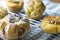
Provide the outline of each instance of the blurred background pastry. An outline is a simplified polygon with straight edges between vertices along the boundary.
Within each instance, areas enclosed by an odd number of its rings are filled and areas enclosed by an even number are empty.
[[[23,7],[23,3],[24,5],[23,0],[6,0],[6,4],[8,8],[9,11],[16,13],[20,12]]]
[[[54,34],[60,33],[60,16],[48,16],[44,18],[41,23],[41,28],[44,32]]]
[[[0,5],[0,19],[3,19],[8,13],[7,14],[7,9],[3,7]]]
[[[25,14],[26,14],[28,18],[37,19],[37,20],[41,18],[45,9],[45,5],[41,2],[43,1],[37,0],[29,0],[25,2],[24,5]]]

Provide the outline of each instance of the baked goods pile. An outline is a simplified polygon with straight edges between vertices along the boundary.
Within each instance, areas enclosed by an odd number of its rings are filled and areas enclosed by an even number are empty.
[[[44,12],[46,7],[45,6],[42,2],[43,1],[37,0],[28,0],[25,2],[22,0],[6,0],[7,10],[6,8],[4,8],[0,6],[0,38],[7,40],[17,40],[22,38],[26,35],[30,28],[30,23],[29,18],[33,19],[40,20],[40,19],[43,15],[43,11]],[[42,30],[47,33],[55,34],[60,33],[60,16],[48,16],[44,18],[43,19],[40,25]],[[21,10],[23,7],[24,6],[25,15],[28,17],[23,17],[19,15],[20,14],[17,12],[22,11]],[[15,13],[15,14],[12,15],[10,12],[11,16],[10,14],[9,16],[7,9],[10,11],[11,12]],[[18,13],[17,15],[16,13],[17,13]]]
[[[24,3],[24,7],[25,13],[26,14],[28,18],[30,18],[38,20],[42,17],[43,13],[44,12],[46,7],[45,6],[42,1],[38,0],[28,0]]]
[[[41,25],[40,25],[43,31],[47,33],[55,34],[60,33],[60,16],[48,16],[46,17],[42,20]]]
[[[23,38],[27,33],[30,27],[30,23],[29,18],[33,19],[40,20],[40,19],[43,15],[43,11],[44,12],[46,8],[42,1],[38,0],[26,0],[26,2],[25,2],[22,0],[6,0],[6,3],[8,10],[16,14],[13,15],[11,16],[8,15],[7,9],[4,8],[0,6],[0,35],[1,37],[6,39],[7,40],[18,40],[18,38]],[[47,33],[54,34],[60,33],[60,16],[47,16],[44,18],[43,19],[40,25],[42,30]],[[21,12],[21,10],[24,6],[25,15],[28,17],[22,17],[19,15],[15,13],[18,13],[20,10]]]

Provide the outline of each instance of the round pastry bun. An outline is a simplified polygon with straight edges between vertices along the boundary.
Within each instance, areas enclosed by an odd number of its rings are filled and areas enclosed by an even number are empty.
[[[0,21],[2,19],[8,14],[7,9],[0,5]]]
[[[1,21],[0,22],[0,32],[2,39],[11,40],[16,40],[17,39],[18,40],[18,37],[20,39],[24,37],[27,33],[30,27],[30,22],[28,18],[24,17],[20,18],[17,22],[18,16],[16,20],[16,16],[15,15],[13,19],[12,17],[10,18],[8,15]],[[10,20],[12,18],[11,22]]]
[[[47,33],[55,34],[60,33],[60,16],[48,16],[46,17],[42,20],[41,25],[40,25],[42,30]]]
[[[30,18],[38,20],[41,18],[46,7],[45,6],[42,1],[38,0],[29,0],[25,2],[24,5],[25,14],[26,14],[28,18]]]
[[[19,0],[19,3],[13,2],[11,1],[13,0],[6,0],[6,4],[9,11],[16,13],[20,12],[23,7],[24,3],[23,0]],[[14,1],[15,1],[16,0],[14,0]]]

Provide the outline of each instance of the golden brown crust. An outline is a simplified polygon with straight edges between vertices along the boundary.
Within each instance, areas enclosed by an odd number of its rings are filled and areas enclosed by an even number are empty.
[[[55,34],[56,33],[60,33],[60,27],[59,29],[60,23],[60,16],[48,16],[44,18],[41,23],[41,27],[44,32]]]
[[[8,24],[7,24],[5,28],[6,28],[5,31],[5,35],[6,39],[17,39],[18,37],[18,32],[16,28],[18,28],[14,26],[16,25],[14,23],[10,23]]]
[[[7,15],[8,15],[7,11],[8,10],[0,5],[0,21],[2,19]]]
[[[13,40],[11,39],[15,40],[13,39],[23,38],[27,33],[30,27],[30,23],[28,19],[27,18],[23,19],[21,19],[17,22],[13,23],[10,23],[9,20],[10,20],[8,16],[4,17],[6,18],[2,18],[4,19],[0,21],[0,34],[4,35],[2,36],[4,37],[8,40]],[[1,34],[3,33],[6,35]],[[19,33],[20,31],[20,35]],[[5,31],[3,31],[3,30],[4,30]],[[21,35],[21,33],[22,33],[22,34]],[[1,33],[1,32],[2,32],[2,33]]]
[[[4,31],[3,30],[7,24],[5,21],[0,21],[0,31]]]
[[[43,19],[44,22],[47,21],[51,24],[58,24],[56,25],[60,24],[60,16],[48,16]]]
[[[27,1],[26,5],[24,5],[25,14],[26,14],[28,18],[36,19],[37,20],[41,18],[46,7],[45,6],[40,0],[30,0],[28,1]]]
[[[23,0],[20,0],[19,4],[11,2],[8,0],[6,0],[6,4],[8,8],[10,11],[16,13],[14,12],[18,12],[22,9],[24,2],[23,4]]]

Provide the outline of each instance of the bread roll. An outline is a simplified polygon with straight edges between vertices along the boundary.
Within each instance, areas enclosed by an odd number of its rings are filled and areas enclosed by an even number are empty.
[[[18,37],[20,39],[24,37],[27,33],[30,27],[30,23],[28,19],[29,18],[23,17],[25,18],[21,17],[23,18],[17,17],[16,15],[12,18],[11,16],[11,18],[8,16],[7,16],[1,21],[0,22],[0,34],[2,34],[0,38],[2,37],[2,39],[9,40],[18,40]],[[3,20],[4,20],[4,21],[3,22]]]
[[[6,0],[6,3],[8,10],[12,12],[17,13],[22,9],[24,2],[23,4],[23,0]]]
[[[49,16],[45,17],[42,21],[40,27],[41,25],[41,28],[44,32],[53,34],[60,33],[60,16]]]
[[[26,14],[28,18],[36,19],[37,20],[41,18],[45,9],[45,5],[41,2],[43,1],[37,0],[29,0],[25,2],[24,5],[25,14]]]

